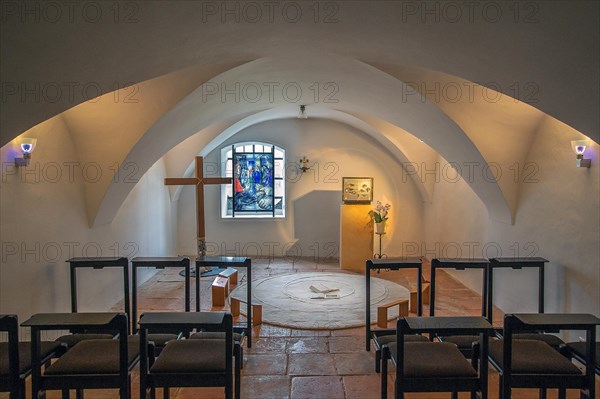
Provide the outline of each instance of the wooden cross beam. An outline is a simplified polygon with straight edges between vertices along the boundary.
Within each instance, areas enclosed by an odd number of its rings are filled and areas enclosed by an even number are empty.
[[[192,185],[196,186],[196,203],[197,225],[197,235],[198,255],[206,256],[205,220],[204,215],[204,186],[208,184],[232,184],[232,178],[223,178],[219,177],[213,178],[208,178],[204,177],[203,168],[203,158],[198,155],[195,159],[195,177],[185,178],[165,178],[165,185]]]

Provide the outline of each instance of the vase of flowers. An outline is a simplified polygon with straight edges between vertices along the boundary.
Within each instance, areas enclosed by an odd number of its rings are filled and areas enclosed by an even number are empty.
[[[386,221],[388,220],[388,213],[391,205],[386,203],[385,205],[381,203],[382,202],[378,200],[373,214],[375,225],[375,230],[376,234],[385,234]]]

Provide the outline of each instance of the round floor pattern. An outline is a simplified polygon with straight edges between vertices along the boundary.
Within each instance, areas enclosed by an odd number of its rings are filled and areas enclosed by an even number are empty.
[[[365,306],[366,290],[365,277],[357,274],[326,272],[307,272],[273,276],[252,281],[252,303],[263,305],[263,322],[279,326],[304,329],[339,329],[363,326],[365,322]],[[401,299],[409,299],[409,289],[393,282],[377,278],[371,278],[371,316],[374,323],[377,313],[377,306]],[[231,292],[231,297],[245,301],[247,285],[243,283]],[[338,289],[330,293],[331,299],[315,298],[323,295],[312,291],[310,286]],[[398,316],[397,307],[389,309],[388,315],[390,319]],[[242,306],[242,314],[246,307]]]

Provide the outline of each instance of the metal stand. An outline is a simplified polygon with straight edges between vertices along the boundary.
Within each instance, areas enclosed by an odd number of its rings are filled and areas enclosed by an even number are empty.
[[[380,259],[383,257],[387,257],[387,255],[383,254],[382,253],[382,235],[383,235],[387,234],[384,232],[382,233],[374,233],[377,234],[379,237],[379,253],[376,253],[374,254],[374,258]]]

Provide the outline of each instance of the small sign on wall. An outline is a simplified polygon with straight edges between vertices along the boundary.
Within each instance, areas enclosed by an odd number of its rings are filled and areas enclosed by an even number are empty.
[[[344,204],[367,204],[373,201],[373,177],[343,177],[342,198]]]

